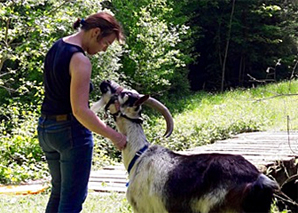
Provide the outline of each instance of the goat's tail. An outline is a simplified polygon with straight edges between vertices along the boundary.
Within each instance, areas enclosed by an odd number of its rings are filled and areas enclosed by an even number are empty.
[[[271,204],[273,200],[273,192],[279,189],[279,185],[274,181],[270,179],[266,176],[264,174],[260,174],[256,181],[248,185],[247,188],[245,195],[244,194],[243,204],[242,209],[243,207],[244,212],[269,212],[271,207]]]

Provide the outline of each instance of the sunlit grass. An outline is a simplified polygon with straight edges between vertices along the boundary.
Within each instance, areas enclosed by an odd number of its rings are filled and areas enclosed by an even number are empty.
[[[162,135],[165,127],[162,117],[155,124],[145,129],[148,136],[153,142],[161,144],[175,150],[181,150],[214,142],[216,140],[220,140],[228,138],[235,134],[254,131],[277,131],[294,130],[298,130],[298,115],[297,111],[298,99],[298,81],[290,82],[285,82],[272,84],[251,89],[238,89],[221,93],[215,93],[199,92],[179,101],[167,103],[174,116],[174,131],[171,137],[167,139],[156,137]]]
[[[207,121],[219,125],[232,123],[242,119],[244,121],[249,120],[258,122],[261,129],[260,130],[287,130],[287,116],[289,116],[290,120],[291,129],[298,129],[298,117],[297,113],[298,95],[298,80],[291,83],[285,82],[262,86],[252,89],[243,90],[239,89],[222,93],[216,93],[214,94],[210,93],[196,94],[190,98],[191,104],[191,108],[175,116],[175,121],[179,122],[180,119],[191,119],[191,123],[195,123]]]
[[[45,212],[45,208],[49,197],[48,193],[43,193],[36,195],[0,195],[0,205],[1,213],[41,213]],[[126,199],[125,194],[120,194],[114,193],[110,194],[98,193],[94,193],[90,192],[84,204],[82,213],[128,213],[132,212],[130,207]]]
[[[6,213],[16,213],[20,212],[25,213],[39,213],[44,212],[48,196],[44,194],[40,194],[36,195],[0,195],[0,206],[1,212]]]

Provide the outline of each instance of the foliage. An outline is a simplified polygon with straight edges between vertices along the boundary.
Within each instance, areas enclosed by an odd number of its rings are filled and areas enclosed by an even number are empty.
[[[122,65],[120,62],[123,52],[123,47],[121,46],[117,43],[113,43],[109,49],[104,53],[100,53],[95,56],[91,58],[93,70],[92,75],[92,82],[94,86],[94,90],[91,95],[91,99],[94,100],[98,100],[101,93],[99,89],[100,82],[104,79],[108,79],[113,80],[117,82],[123,86],[129,87],[127,83],[120,73],[117,72],[120,68]]]
[[[16,102],[10,105],[6,110],[1,112],[2,116],[10,116],[10,119],[6,122],[2,121],[0,124],[0,139],[1,143],[0,168],[0,183],[17,183],[28,180],[47,177],[48,176],[43,158],[43,154],[39,145],[36,135],[36,121],[37,115],[35,111],[24,111],[19,107],[20,103]],[[25,107],[29,109],[30,105]]]
[[[182,18],[173,14],[173,1],[159,0],[151,0],[153,1],[143,0],[133,1],[113,0],[112,3],[118,19],[122,22],[127,34],[127,40],[126,51],[122,59],[123,66],[121,70],[125,75],[131,86],[138,91],[142,93],[161,94],[166,95],[169,89],[180,90],[186,91],[188,88],[186,81],[187,73],[185,66],[189,62],[190,58],[189,54],[185,53],[188,48],[187,42],[182,45],[182,38],[189,38],[189,31],[187,26],[182,22],[178,20]]]

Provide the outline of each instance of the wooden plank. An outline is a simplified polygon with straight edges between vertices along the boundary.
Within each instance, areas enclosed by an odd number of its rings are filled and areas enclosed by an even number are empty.
[[[262,155],[252,155],[246,154],[248,155],[243,155],[243,153],[239,152],[240,153],[231,153],[233,154],[241,154],[244,158],[248,158],[253,160],[254,159],[259,159],[271,161],[278,161],[282,159],[282,160],[287,161],[292,160],[294,157],[289,156],[285,155],[277,156],[279,155],[270,155],[266,156]],[[221,151],[217,151],[211,150],[209,151],[204,151],[200,152],[200,154],[204,153],[205,154],[217,153],[222,154],[232,154],[230,153],[232,152]],[[182,153],[188,155],[193,154],[198,154],[195,152],[184,152]],[[179,153],[181,153],[180,151]]]
[[[128,182],[127,177],[127,173],[123,165],[118,165],[114,166],[110,166],[106,167],[101,170],[97,171],[91,171],[90,177],[89,179],[88,188],[89,190],[93,190],[95,192],[99,192],[103,193],[108,192],[125,193],[126,191],[126,183]]]
[[[90,187],[111,187],[122,188],[126,188],[126,186],[127,182],[123,183],[105,183],[93,182],[89,182]]]
[[[246,136],[251,138],[255,136],[257,137],[264,136],[286,136],[284,135],[288,136],[288,132],[286,131],[267,131],[265,132],[248,132],[239,134],[234,136],[234,138],[239,137],[244,137]],[[298,137],[298,131],[291,131],[290,130],[289,135],[294,137]]]
[[[244,138],[253,139],[258,139],[265,138],[263,139],[270,138],[298,138],[298,132],[293,132],[288,135],[287,132],[281,132],[277,133],[271,132],[257,132],[253,133],[242,133],[231,137],[230,139]]]
[[[113,170],[122,171],[126,172],[124,165],[120,164],[122,165],[114,165],[106,166],[102,169],[105,170]]]
[[[199,149],[184,151],[180,151],[176,153],[185,154],[197,154],[206,153],[206,152],[210,153],[214,152],[214,153],[218,152],[222,153],[223,152],[227,154],[229,153],[233,154],[237,153],[239,154],[258,155],[266,155],[264,156],[271,155],[288,156],[297,157],[297,155],[296,153],[291,151],[292,150],[281,150],[273,149],[275,150],[263,149],[241,149],[233,148],[227,147],[229,148],[219,147],[221,148],[217,148],[211,149],[213,148],[203,149]]]
[[[93,171],[92,170],[90,175],[98,175],[105,174],[118,175],[118,174],[122,175],[126,175],[128,173],[124,170],[108,170],[102,169],[104,170]]]
[[[289,162],[294,159],[298,158],[298,146],[296,142],[298,141],[298,132],[291,132],[289,138],[287,132],[258,132],[256,133],[246,133],[240,134],[230,139],[220,141],[216,141],[215,143],[199,147],[194,148],[181,153],[188,154],[211,153],[238,154],[242,156],[258,167],[264,167],[275,164],[280,161],[283,162]]]
[[[241,152],[246,153],[244,152],[252,153],[256,153],[268,155],[269,154],[280,154],[282,153],[291,156],[297,156],[297,154],[291,150],[290,149],[284,150],[286,149],[256,149],[258,148],[252,149],[248,149],[250,148],[244,149],[246,148],[240,149],[232,147],[218,147],[220,148],[211,149],[213,148],[204,149],[200,149],[192,150],[189,152],[194,152],[198,153],[206,151],[218,151],[235,152]]]
[[[101,184],[91,183],[89,181],[88,188],[88,189],[98,192],[112,192],[125,193],[127,189],[127,188],[124,184],[123,186],[115,185],[105,186]]]
[[[96,182],[111,183],[124,183],[124,185],[127,181],[127,179],[125,178],[94,178],[90,177],[89,180],[89,182]]]
[[[286,153],[277,153],[274,155],[272,153],[260,152],[259,153],[255,152],[251,152],[237,151],[219,150],[203,150],[205,151],[200,151],[199,154],[209,154],[213,153],[224,154],[228,154],[241,155],[245,157],[246,156],[261,156],[264,158],[268,158],[272,156],[274,156],[274,160],[275,159],[291,158],[295,158],[295,155],[291,155]],[[198,154],[198,152],[179,152],[182,154],[190,155],[194,154]]]
[[[213,149],[211,150],[220,149],[238,149],[243,150],[241,149],[259,150],[272,150],[270,151],[279,150],[287,150],[285,151],[292,150],[294,151],[293,147],[292,149],[288,146],[274,146],[276,145],[262,146],[252,145],[250,146],[246,144],[242,145],[238,145],[230,144],[228,145],[214,144],[213,148],[212,146],[197,147],[199,148],[189,149],[192,150],[204,150]]]
[[[284,146],[292,145],[297,146],[296,140],[288,142],[287,140],[276,140],[278,141],[269,140],[271,141],[267,140],[240,140],[236,139],[238,140],[228,140],[215,142],[212,144],[208,144],[203,146],[212,146],[221,144],[225,145],[230,144],[239,144],[256,145],[262,145],[266,146],[271,145],[286,145]]]
[[[213,152],[222,152],[234,154],[243,154],[260,155],[274,155],[285,156],[289,156],[296,157],[297,155],[293,152],[289,150],[273,150],[275,151],[267,150],[257,150],[239,149],[204,149],[206,150],[201,150],[178,152],[181,153],[187,153],[198,154],[206,152],[210,153]]]
[[[280,142],[280,140],[277,144],[277,142],[271,142],[273,141],[267,143],[259,142],[255,143],[257,142],[236,142],[230,141],[232,142],[227,142],[217,143],[217,142],[212,144],[196,147],[197,148],[206,147],[223,146],[232,146],[230,145],[239,146],[243,146],[241,145],[249,146],[268,147],[272,146],[281,147],[288,147],[293,145],[294,146],[298,146],[295,144],[289,144],[284,142]]]
[[[294,139],[289,140],[284,138],[274,139],[265,138],[263,139],[248,139],[238,138],[236,139],[230,139],[219,141],[214,142],[214,144],[219,143],[247,143],[252,144],[250,143],[261,144],[266,144],[270,143],[279,144],[279,143],[283,144],[287,143],[286,144],[293,142],[293,143],[297,141],[297,139],[293,140]]]
[[[243,156],[244,158],[249,159],[254,161],[257,160],[261,160],[265,162],[268,161],[268,162],[275,161],[273,162],[284,161],[290,161],[294,159],[293,157],[285,157],[281,158],[278,156],[270,156],[266,157],[260,156],[250,156],[246,155],[248,156]]]
[[[91,178],[107,178],[122,179],[127,177],[127,176],[126,172],[118,171],[108,172],[105,170],[100,170],[102,171],[97,171],[91,172],[90,177]]]

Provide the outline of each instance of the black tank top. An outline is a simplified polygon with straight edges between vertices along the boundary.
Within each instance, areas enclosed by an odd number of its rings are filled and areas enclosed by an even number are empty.
[[[70,44],[65,42],[60,38],[50,49],[47,54],[45,58],[44,69],[44,83],[45,95],[42,106],[41,110],[42,114],[48,115],[52,115],[67,114],[72,112],[70,100],[70,83],[71,79],[69,67],[71,58],[74,53],[81,52],[85,54],[82,48],[76,45]],[[90,90],[92,90],[92,83],[90,86]]]

